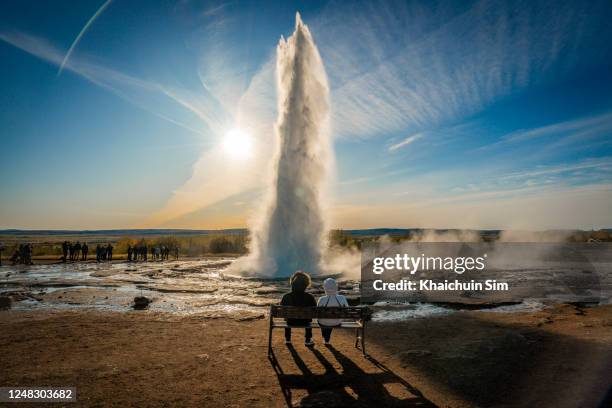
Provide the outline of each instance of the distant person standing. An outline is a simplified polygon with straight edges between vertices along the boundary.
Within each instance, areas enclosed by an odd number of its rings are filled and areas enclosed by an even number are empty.
[[[62,257],[62,261],[65,263],[68,259],[69,246],[69,242],[68,241],[64,241],[62,244],[62,252],[63,256]]]
[[[19,253],[20,263],[27,265],[31,265],[33,264],[32,259],[33,249],[33,245],[29,243],[21,245],[20,244]]]
[[[74,260],[77,261],[79,260],[81,252],[82,247],[80,243],[80,242],[77,241],[76,245],[75,243],[75,249]]]
[[[81,248],[82,254],[82,261],[87,261],[88,255],[88,246],[86,242],[83,244]]]
[[[112,261],[113,251],[113,246],[109,243],[106,248],[106,256],[108,261]]]
[[[99,262],[101,261],[102,252],[102,248],[100,244],[97,244],[96,249],[96,261]]]
[[[175,248],[175,259],[178,260],[179,258],[179,248],[177,245]]]
[[[127,261],[130,262],[132,261],[132,257],[133,251],[132,246],[129,244],[127,248],[127,257],[128,255]]]
[[[72,243],[68,243],[68,259],[71,261],[73,261],[74,245]]]

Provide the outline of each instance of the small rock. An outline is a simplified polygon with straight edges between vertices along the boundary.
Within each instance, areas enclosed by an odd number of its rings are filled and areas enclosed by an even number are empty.
[[[152,301],[148,298],[144,296],[138,296],[134,298],[134,303],[133,308],[137,310],[147,309],[149,305]]]
[[[197,354],[196,359],[203,361],[208,361],[209,359],[209,355],[205,353],[203,354],[198,355]]]
[[[0,310],[7,310],[11,308],[12,304],[12,300],[10,297],[6,296],[0,296]]]

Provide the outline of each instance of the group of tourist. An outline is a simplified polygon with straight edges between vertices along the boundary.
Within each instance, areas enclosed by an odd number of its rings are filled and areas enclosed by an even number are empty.
[[[62,244],[62,261],[65,262],[69,261],[73,262],[78,260],[87,261],[89,247],[86,242],[81,245],[81,242],[72,243],[68,241],[64,241]]]
[[[127,262],[146,261],[161,261],[168,260],[171,253],[172,252],[177,261],[179,257],[179,246],[148,246],[144,243],[135,245],[128,245],[127,252]],[[87,243],[65,241],[61,243],[62,251],[61,262],[69,262],[88,261],[89,247]],[[32,265],[32,259],[33,245],[30,243],[23,243],[16,248],[10,259],[13,265],[19,264]],[[113,261],[113,245],[109,244],[97,244],[95,248],[96,262]],[[0,246],[0,266],[2,252],[5,248]]]
[[[167,246],[161,246],[159,247],[153,246],[149,248],[146,244],[139,244],[134,246],[128,244],[127,253],[127,258],[128,262],[144,261],[148,261],[149,252],[150,252],[151,260],[154,261],[161,261],[168,260],[171,250],[171,248]],[[175,245],[174,250],[174,256],[178,261],[179,253],[179,247]]]
[[[69,241],[64,241],[62,244],[62,262],[88,261],[89,246],[85,241],[82,245],[78,240],[75,244]],[[106,261],[112,261],[113,253],[113,246],[109,243],[106,245],[97,244],[95,249],[96,259],[97,262]]]
[[[13,265],[20,264],[29,265],[33,265],[32,259],[33,245],[30,243],[25,243],[20,245],[15,251],[10,259]]]
[[[113,247],[109,242],[106,246],[98,244],[96,247],[96,260],[97,262],[106,261],[112,261],[113,255]]]

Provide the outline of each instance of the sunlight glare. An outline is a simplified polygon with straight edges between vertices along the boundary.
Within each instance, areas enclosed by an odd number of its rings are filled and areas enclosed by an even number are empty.
[[[250,157],[252,153],[252,139],[251,135],[242,129],[238,128],[234,128],[228,131],[223,140],[223,147],[226,153],[232,157],[242,159]]]

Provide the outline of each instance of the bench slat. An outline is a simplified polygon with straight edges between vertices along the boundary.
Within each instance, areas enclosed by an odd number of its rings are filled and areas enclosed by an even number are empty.
[[[297,319],[330,318],[333,319],[364,319],[367,315],[367,308],[361,307],[296,307],[288,306],[272,305],[270,312],[272,318]]]
[[[358,322],[354,321],[350,322],[341,322],[341,324],[337,326],[321,326],[316,322],[312,322],[308,325],[290,325],[285,321],[275,321],[272,326],[274,328],[293,328],[297,329],[304,328],[347,328],[352,329],[357,328],[361,328],[362,324]]]

